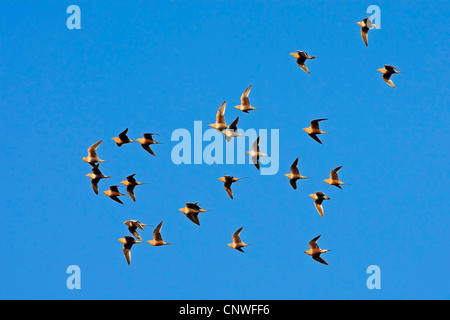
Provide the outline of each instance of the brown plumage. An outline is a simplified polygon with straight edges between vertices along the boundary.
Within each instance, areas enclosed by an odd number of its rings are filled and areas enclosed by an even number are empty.
[[[296,51],[298,52],[290,53],[294,58],[298,59],[296,60],[299,67],[303,69],[306,73],[310,74],[310,72],[306,66],[305,63],[307,59],[315,59],[316,57],[308,55],[307,53],[299,50]]]

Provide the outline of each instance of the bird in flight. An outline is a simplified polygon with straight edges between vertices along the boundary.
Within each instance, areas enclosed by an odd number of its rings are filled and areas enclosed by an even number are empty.
[[[361,35],[366,46],[368,46],[368,31],[373,28],[377,28],[377,26],[371,22],[372,21],[368,18],[365,18],[361,21],[356,23],[360,26],[361,26]]]
[[[308,195],[311,197],[316,201],[314,201],[315,205],[316,208],[321,217],[324,217],[324,213],[322,205],[322,202],[325,200],[330,200],[332,199],[328,197],[322,192],[316,192],[313,194]]]
[[[200,225],[200,222],[198,216],[199,213],[207,212],[209,210],[205,210],[199,207],[198,202],[196,203],[186,203],[184,208],[179,209],[179,211],[183,212],[187,218],[197,225]]]
[[[120,193],[118,189],[119,186],[110,186],[110,189],[103,192],[103,193],[109,197],[113,200],[121,204],[123,204],[123,202],[117,197],[121,196],[124,196],[125,194]]]
[[[101,140],[89,147],[88,151],[88,155],[89,156],[81,158],[92,166],[99,162],[107,162],[105,161],[100,159],[97,154],[96,150],[99,145],[101,144],[102,140]]]
[[[224,183],[224,187],[227,193],[232,200],[233,198],[233,193],[231,187],[232,184],[244,178],[235,178],[233,176],[227,175],[219,178],[218,179]],[[245,178],[247,177],[243,177]]]
[[[153,240],[146,241],[149,243],[154,246],[171,245],[171,243],[168,243],[164,242],[160,232],[163,222],[162,220],[157,227],[155,229],[153,233]]]
[[[138,241],[133,238],[134,237],[128,236],[124,236],[123,238],[117,239],[124,245],[123,248],[123,252],[127,262],[129,266],[131,262],[131,249],[134,244],[138,243],[142,243],[142,241]]]
[[[110,178],[109,176],[106,176],[100,171],[99,166],[101,164],[94,164],[92,169],[92,173],[87,174],[85,175],[91,178],[91,184],[94,191],[98,196],[98,183],[101,179]]]
[[[139,240],[142,241],[142,239],[138,232],[137,233],[137,228],[138,228],[144,231],[144,226],[150,226],[146,224],[144,224],[136,220],[129,220],[124,222],[123,222],[127,227],[128,225],[128,229],[131,234]]]
[[[225,118],[224,116],[226,107],[226,102],[224,101],[221,106],[217,112],[216,117],[216,122],[212,124],[209,124],[209,126],[219,131],[221,131],[228,128],[228,125],[226,125]]]
[[[112,138],[116,143],[118,147],[120,147],[124,144],[130,143],[135,141],[129,139],[127,135],[128,131],[128,128],[127,128],[122,132],[120,133],[118,137],[114,137]]]
[[[143,138],[139,138],[135,140],[140,143],[142,148],[152,155],[155,156],[155,154],[151,148],[150,149],[150,145],[155,144],[161,144],[158,142],[154,141],[152,136],[155,135],[159,135],[155,133],[144,133],[143,136]]]
[[[320,249],[316,242],[320,237],[322,235],[319,235],[309,242],[309,244],[310,250],[306,250],[305,253],[308,255],[312,256],[313,259],[325,265],[328,265],[328,263],[320,257],[321,254],[329,251],[331,250],[326,249],[324,250]]]
[[[337,187],[340,189],[342,189],[340,185],[348,185],[345,183],[340,181],[338,176],[338,172],[342,167],[343,166],[339,166],[331,171],[330,174],[330,179],[326,179],[324,180],[327,184],[336,186]]]
[[[297,188],[297,180],[302,179],[308,179],[308,177],[304,176],[302,176],[299,172],[297,165],[298,165],[298,158],[296,158],[296,159],[293,163],[290,168],[291,173],[284,175],[290,179],[290,183],[294,190],[298,189]]]
[[[136,181],[134,177],[135,175],[136,174],[131,174],[133,175],[128,176],[125,181],[121,181],[122,184],[126,186],[126,189],[128,194],[134,202],[136,201],[134,193],[134,189],[137,185],[141,185],[146,183]]]
[[[227,130],[223,130],[221,131],[225,136],[226,141],[229,142],[230,142],[233,137],[245,137],[245,135],[240,134],[238,131],[237,124],[239,120],[239,117],[237,117],[228,128]]]
[[[252,150],[251,151],[247,151],[247,154],[252,158],[252,162],[259,171],[260,167],[259,158],[268,156],[268,154],[265,154],[260,151],[259,143],[260,139],[260,137],[258,137],[255,141],[252,146]]]
[[[327,132],[321,131],[319,126],[319,122],[324,121],[329,119],[315,119],[310,122],[310,126],[307,128],[305,128],[301,129],[308,133],[309,136],[319,143],[322,144],[321,140],[316,136],[319,134],[327,134]]]
[[[298,50],[296,51],[298,52],[290,53],[294,58],[298,59],[296,60],[299,67],[303,69],[306,73],[310,74],[310,72],[306,66],[305,63],[307,59],[314,59],[317,57],[311,56],[310,56],[305,52]]]
[[[402,72],[398,71],[396,67],[388,65],[384,65],[384,68],[376,69],[383,74],[382,77],[385,82],[390,86],[394,88],[396,88],[396,87],[393,82],[390,78],[392,74],[397,74]]]
[[[248,113],[249,111],[257,109],[251,106],[248,96],[249,96],[252,86],[251,84],[244,92],[241,96],[241,104],[234,107],[237,108],[239,110],[245,112],[243,113]]]
[[[244,227],[240,227],[232,236],[232,238],[233,242],[226,245],[241,252],[245,252],[242,249],[242,248],[250,245],[243,242],[242,241],[239,236],[243,228]]]

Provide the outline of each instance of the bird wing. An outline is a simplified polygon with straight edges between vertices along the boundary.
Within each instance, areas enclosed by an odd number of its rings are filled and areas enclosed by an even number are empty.
[[[243,228],[242,226],[241,228],[240,228],[236,231],[235,232],[232,236],[232,239],[234,243],[241,243],[241,241],[240,236],[239,236]]]
[[[312,258],[322,264],[327,265],[329,264],[319,256],[321,255],[319,254],[315,255],[313,255]]]
[[[250,106],[250,103],[248,97],[250,93],[252,86],[251,84],[244,92],[241,96],[241,104],[244,106]]]
[[[319,247],[316,243],[316,242],[320,237],[322,235],[319,235],[309,242],[309,246],[311,249],[312,250],[319,249]]]
[[[226,102],[224,101],[221,106],[217,112],[216,117],[216,123],[225,124],[225,119],[224,115],[226,106]]]
[[[316,199],[315,204],[315,206],[318,212],[321,216],[321,217],[325,217],[324,216],[323,208],[321,204],[322,202],[319,203]]]
[[[310,74],[310,72],[306,65],[299,60],[301,59],[297,60],[297,62],[300,68],[304,70],[306,73]]]
[[[324,121],[329,119],[314,119],[316,120],[312,120],[310,123],[310,127],[313,129],[320,129],[319,124],[319,122]]]
[[[127,135],[128,129],[127,127],[124,131],[119,134],[119,138],[123,141],[129,140],[128,139]]]
[[[156,241],[161,241],[163,240],[160,232],[163,222],[164,221],[161,221],[158,226],[154,229],[153,234],[153,239]]]
[[[318,138],[316,134],[309,134],[309,136],[319,143],[322,144],[321,140]]]
[[[101,180],[98,178],[94,179],[91,180],[91,185],[95,193],[98,195],[98,182]]]
[[[127,181],[132,183],[136,181],[134,178],[135,174],[133,174],[131,175],[126,177],[126,179]]]
[[[232,200],[233,198],[233,193],[231,188],[232,182],[226,182],[225,184],[224,182],[224,187],[227,193]]]
[[[252,151],[259,152],[260,152],[259,141],[260,141],[260,137],[258,137],[254,142],[252,145]]]
[[[296,158],[296,159],[293,163],[290,168],[292,174],[299,174],[299,171],[297,166],[298,164],[298,158]]]
[[[297,188],[297,180],[295,179],[290,179],[290,183],[294,190],[298,189]]]
[[[338,176],[337,172],[338,174],[338,171],[343,167],[341,166],[338,167],[334,169],[330,172],[330,178],[333,180],[339,180]]]
[[[134,191],[135,185],[133,184],[129,185],[128,185],[126,189],[128,194],[134,202],[136,201],[135,198]]]
[[[239,117],[237,117],[231,124],[229,127],[229,129],[234,131],[237,130],[237,125],[239,121]]]
[[[129,266],[131,262],[131,250],[126,248],[125,249],[125,245],[123,248],[123,252],[125,256],[126,260],[128,264]]]
[[[361,35],[366,46],[368,46],[368,34],[369,28],[365,27],[362,27],[361,30]]]
[[[152,155],[155,156],[155,154],[151,148],[150,149],[150,145],[144,144],[146,145],[142,144],[141,143],[142,148]]]
[[[200,222],[198,216],[198,212],[194,213],[191,213],[186,215],[186,217],[194,223],[198,225],[200,225]]]
[[[137,239],[142,240],[139,234],[136,230],[137,230],[137,226],[133,223],[133,225],[128,227],[129,232],[137,238]]]
[[[97,142],[90,147],[89,146],[88,153],[89,157],[93,157],[93,158],[97,157],[96,148],[101,144],[102,140],[101,140]]]
[[[116,196],[111,196],[110,198],[117,202],[121,204],[123,204],[123,202]]]

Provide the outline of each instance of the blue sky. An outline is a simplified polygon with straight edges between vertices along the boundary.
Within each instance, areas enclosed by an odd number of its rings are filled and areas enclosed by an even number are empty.
[[[449,177],[449,93],[447,24],[443,23],[449,15],[449,2],[403,1],[169,1],[38,1],[1,1],[0,6],[0,30],[1,166],[0,299],[449,299],[448,183]],[[252,165],[174,165],[171,159],[171,133],[178,128],[193,130],[194,121],[203,121],[203,128],[214,121],[216,111],[224,99],[227,103],[227,123],[240,116],[239,128],[279,129],[280,171],[275,175],[261,176]],[[122,222],[133,218],[152,225],[140,233],[145,241],[151,239],[153,227],[163,220],[162,236],[174,246],[155,247],[143,243],[132,248],[132,266],[126,264],[118,238],[129,234]],[[102,172],[113,177],[100,183],[100,194],[96,197],[86,176],[91,167],[81,160],[90,144],[102,139],[98,155],[109,162],[101,165]],[[123,196],[124,205],[116,204],[101,192],[133,173],[147,184],[136,188],[136,203]],[[154,147],[155,158],[134,144],[118,148],[111,139],[127,127],[132,140],[147,132],[157,132],[162,144]],[[381,8],[381,29],[369,32],[369,47],[364,47],[357,22],[368,15],[365,8],[374,3]],[[200,216],[201,227],[194,225],[178,211],[186,202],[197,202],[211,211]],[[322,266],[303,253],[311,239],[320,234],[319,246],[333,250],[323,255],[329,266]],[[260,109],[246,115],[233,108],[245,88],[252,83],[251,103]],[[321,146],[301,130],[316,118],[326,118]],[[293,191],[285,174],[297,156],[301,173],[313,179],[299,182],[299,190]],[[227,174],[250,177],[233,186],[235,200],[229,199],[217,177]],[[66,29],[66,8],[74,3],[81,8],[81,30]],[[301,50],[320,58],[308,62],[310,76],[301,70],[288,53]],[[368,290],[366,268],[372,264],[381,267],[381,290]],[[66,284],[68,265],[81,267],[81,290],[68,290]],[[325,218],[319,216],[308,194],[321,190],[333,199],[324,204]],[[392,77],[397,89],[387,86],[377,69],[391,63],[404,73]],[[242,254],[228,247],[233,232],[243,225],[242,240],[252,244]],[[341,165],[340,180],[351,184],[340,190],[325,183],[331,169]]]

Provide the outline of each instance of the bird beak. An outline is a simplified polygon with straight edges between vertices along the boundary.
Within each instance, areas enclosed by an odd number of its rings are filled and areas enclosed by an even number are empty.
[[[378,69],[376,70],[382,73],[384,73],[384,70],[380,68],[381,69]]]

